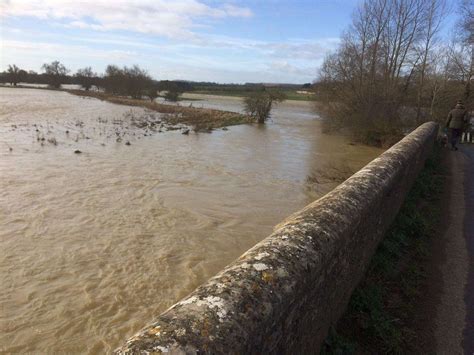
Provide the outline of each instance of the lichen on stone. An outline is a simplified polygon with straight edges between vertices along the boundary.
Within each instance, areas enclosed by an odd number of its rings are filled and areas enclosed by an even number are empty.
[[[270,254],[266,252],[261,252],[263,253],[259,253],[256,257],[255,255],[254,259],[259,261],[266,257],[270,256]]]
[[[128,341],[125,346],[116,351],[121,354],[135,354],[153,352],[184,354],[219,353],[314,353],[324,340],[330,327],[347,304],[348,298],[362,276],[376,247],[397,211],[404,197],[432,146],[436,132],[436,124],[429,123],[423,125],[395,146],[329,193],[286,219],[276,227],[270,236],[245,253],[236,261],[199,288],[192,294],[163,313],[156,322]]]
[[[254,265],[253,263],[253,268],[258,271],[263,271],[269,269],[269,268],[266,264],[260,263],[255,263]]]

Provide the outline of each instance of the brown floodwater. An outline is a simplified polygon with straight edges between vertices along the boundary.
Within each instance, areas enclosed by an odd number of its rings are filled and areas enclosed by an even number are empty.
[[[187,294],[270,233],[273,227],[283,219],[333,188],[339,179],[337,175],[358,169],[378,155],[381,150],[349,144],[344,138],[321,134],[320,123],[308,102],[285,102],[276,109],[267,125],[241,125],[211,133],[182,135],[180,130],[155,132],[133,126],[133,120],[160,120],[158,113],[47,90],[0,88],[0,351],[10,353],[108,353],[175,302]],[[202,100],[180,103],[242,111],[242,102],[234,98],[208,97]]]

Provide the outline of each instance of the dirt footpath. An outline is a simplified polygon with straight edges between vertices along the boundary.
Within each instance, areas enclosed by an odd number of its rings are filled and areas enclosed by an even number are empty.
[[[465,179],[466,213],[464,227],[466,242],[469,254],[469,271],[467,284],[466,286],[464,299],[467,307],[466,323],[463,335],[464,336],[463,343],[465,353],[470,354],[474,354],[474,146],[469,144],[469,148],[463,149],[463,151],[467,157],[468,166],[466,170]]]
[[[461,145],[459,151],[447,153],[448,176],[449,194],[444,202],[448,204],[443,209],[442,222],[445,226],[439,241],[442,246],[444,257],[439,262],[438,268],[439,295],[432,295],[438,299],[435,312],[434,327],[434,334],[436,341],[436,354],[474,354],[474,145]]]

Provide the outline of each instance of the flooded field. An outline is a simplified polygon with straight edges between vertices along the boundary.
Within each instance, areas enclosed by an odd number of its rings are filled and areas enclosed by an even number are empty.
[[[185,135],[161,125],[158,113],[47,90],[0,88],[0,328],[0,351],[10,353],[108,353],[167,308],[269,234],[281,220],[333,188],[341,176],[360,168],[379,154],[381,150],[349,144],[344,138],[321,134],[319,122],[308,102],[286,102],[278,107],[267,126],[243,125],[207,133]],[[208,97],[200,101],[189,101],[182,104],[242,111],[241,100],[233,98]]]

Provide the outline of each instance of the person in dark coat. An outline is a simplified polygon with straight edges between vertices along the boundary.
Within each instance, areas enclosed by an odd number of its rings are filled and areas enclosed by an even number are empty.
[[[468,118],[468,113],[464,106],[462,101],[459,100],[454,108],[449,112],[446,123],[446,127],[449,129],[450,135],[450,139],[452,150],[458,150],[457,145],[463,129],[467,122]]]

